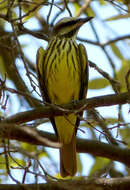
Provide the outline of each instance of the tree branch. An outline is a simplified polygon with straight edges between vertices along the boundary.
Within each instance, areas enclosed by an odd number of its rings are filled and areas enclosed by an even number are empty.
[[[70,180],[65,180],[53,181],[49,180],[49,182],[45,184],[24,184],[16,185],[12,184],[8,185],[4,184],[0,185],[0,190],[17,190],[26,189],[35,190],[36,188],[40,190],[49,190],[47,189],[60,190],[81,190],[102,190],[129,190],[130,188],[130,177],[124,177],[122,178],[113,178],[109,179],[105,178],[96,178],[86,179],[86,178]]]
[[[86,109],[87,110],[98,107],[109,106],[121,104],[126,104],[130,102],[130,92],[125,92],[127,93],[116,94],[101,96],[85,99],[78,101],[73,102],[65,105],[59,106],[58,106],[51,104],[47,106],[39,107],[38,108],[23,112],[18,113],[3,120],[2,123],[15,123],[19,124],[31,121],[37,119],[39,119],[47,117],[47,118],[70,113],[74,112],[76,114]]]
[[[129,39],[130,39],[130,35],[129,34],[127,35],[116,37],[116,38],[103,43],[97,41],[93,41],[88,39],[80,38],[82,37],[77,37],[77,40],[81,41],[79,42],[84,42],[94,45],[102,47],[104,47],[111,44],[122,40]]]
[[[12,124],[8,124],[2,123],[4,124],[0,124],[0,137],[3,138],[13,139],[32,144],[37,145],[41,145],[55,148],[59,148],[61,146],[58,142],[57,144],[57,139],[55,135],[49,133],[34,129],[34,128]],[[107,158],[121,162],[125,164],[129,167],[130,167],[130,149],[126,148],[124,149],[117,146],[108,144],[94,140],[87,140],[77,138],[77,152],[82,153],[89,153],[93,155],[94,156],[106,157]]]

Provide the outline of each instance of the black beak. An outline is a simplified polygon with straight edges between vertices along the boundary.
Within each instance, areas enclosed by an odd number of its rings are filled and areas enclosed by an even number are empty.
[[[83,24],[89,21],[95,17],[88,17],[86,18],[79,18],[79,22]]]
[[[88,17],[86,18],[78,18],[77,21],[77,28],[81,27],[81,26],[92,19],[94,18],[92,17]]]

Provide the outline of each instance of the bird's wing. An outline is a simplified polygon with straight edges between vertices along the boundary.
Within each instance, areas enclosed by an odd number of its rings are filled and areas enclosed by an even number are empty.
[[[37,52],[36,63],[37,74],[40,88],[41,94],[44,100],[44,101],[49,102],[50,102],[49,99],[47,92],[46,85],[45,87],[44,75],[44,71],[43,67],[44,63],[45,51],[42,47],[40,47]]]
[[[85,47],[81,44],[78,45],[79,51],[79,61],[81,68],[81,86],[80,90],[79,99],[80,100],[84,98],[86,98],[88,86],[88,78],[89,74],[88,69],[88,62],[87,53]],[[80,118],[78,117],[76,121],[76,131],[77,133],[77,129],[80,123]],[[82,116],[83,112],[82,113],[81,111],[80,116]]]
[[[45,54],[46,51],[41,47],[40,47],[37,52],[36,65],[38,79],[41,93],[43,100],[50,103],[50,102],[47,91],[45,84],[45,79],[44,81],[45,76],[44,75],[44,71],[43,67]],[[53,116],[51,119],[50,117],[51,122],[56,133],[56,136],[57,134],[58,136],[56,127],[55,122]]]
[[[88,65],[89,63],[88,62],[87,53],[85,48],[84,45],[80,44],[79,45],[79,56],[81,68],[81,74],[82,72],[81,77],[81,86],[79,99],[81,99],[86,98],[88,86],[88,77],[89,75],[88,68],[89,70]]]

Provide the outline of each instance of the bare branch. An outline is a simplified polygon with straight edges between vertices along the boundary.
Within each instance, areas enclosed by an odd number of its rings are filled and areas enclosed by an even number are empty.
[[[57,144],[57,139],[55,135],[45,132],[39,130],[39,131],[33,128],[12,124],[2,123],[4,124],[0,124],[0,137],[3,138],[13,139],[17,140],[31,144],[38,145],[46,146],[55,148],[59,148],[61,146],[58,142]],[[118,146],[105,143],[97,141],[98,140],[87,140],[77,138],[77,152],[82,153],[89,153],[93,155],[93,156],[97,156],[104,157],[121,162],[125,164],[129,167],[130,167],[130,150],[127,148],[125,148],[125,149]]]
[[[130,188],[130,177],[110,178],[112,179],[102,178],[93,178],[89,179],[84,177],[85,178],[79,179],[64,180],[52,181],[50,179],[48,183],[40,184],[22,184],[18,185],[10,184],[9,185],[3,184],[0,185],[0,190],[18,190],[25,189],[36,190],[36,188],[40,190],[46,190],[50,189],[61,190],[82,190],[103,190],[129,190]]]
[[[4,123],[14,123],[19,124],[31,121],[37,119],[39,119],[47,117],[52,117],[60,115],[62,115],[74,112],[74,113],[76,112],[77,113],[82,111],[86,109],[90,109],[98,107],[109,106],[121,104],[125,104],[129,103],[130,99],[130,92],[125,92],[127,93],[116,94],[101,96],[96,97],[87,99],[85,99],[67,104],[62,106],[57,106],[53,104],[48,106],[38,107],[38,108],[16,114],[7,118],[2,121]]]
[[[13,124],[0,124],[0,130],[1,128],[0,137],[5,138],[18,140],[23,141],[22,139],[26,140],[24,141],[32,144],[36,144],[34,143],[37,142],[41,145],[42,145],[55,148],[59,148],[61,145],[59,143],[53,142],[42,136],[40,134],[38,131],[30,127],[20,126]]]
[[[86,12],[86,10],[89,5],[91,1],[92,0],[85,0],[83,5],[81,7],[76,15],[77,17],[81,15],[85,10]]]
[[[102,47],[104,47],[111,44],[122,40],[129,39],[130,39],[130,35],[129,34],[127,35],[116,37],[116,38],[103,43],[97,41],[93,41],[88,39],[86,39],[79,37],[77,39],[82,42],[84,42],[94,45]]]

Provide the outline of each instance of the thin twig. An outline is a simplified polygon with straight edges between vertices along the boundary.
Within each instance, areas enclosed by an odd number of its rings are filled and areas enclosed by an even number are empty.
[[[68,12],[70,16],[71,18],[72,16],[72,14],[68,6],[68,2],[65,0],[64,0],[64,4],[66,9]]]
[[[84,4],[83,4],[76,15],[78,18],[85,10],[86,12],[86,10],[89,5],[91,1],[92,0],[85,0]]]

